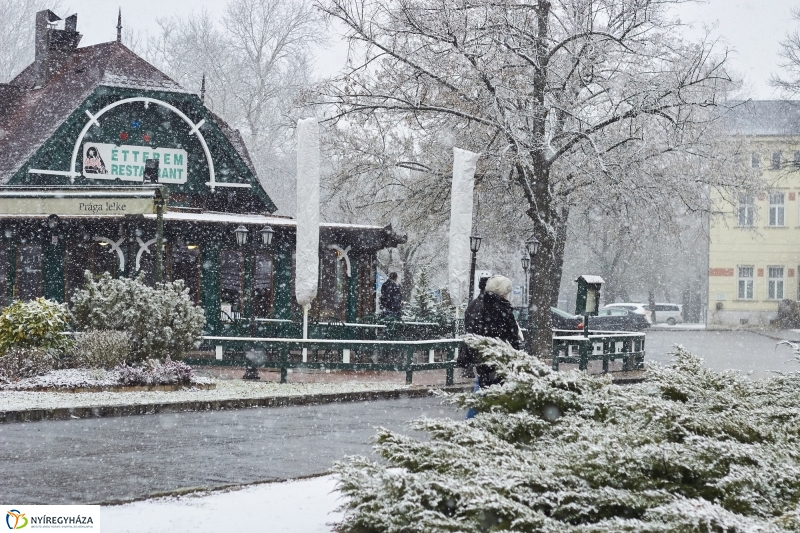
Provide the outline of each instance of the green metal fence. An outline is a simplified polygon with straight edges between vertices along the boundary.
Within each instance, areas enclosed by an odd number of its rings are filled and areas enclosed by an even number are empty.
[[[622,371],[640,370],[644,368],[645,344],[645,334],[640,332],[586,332],[577,334],[564,334],[560,332],[553,337],[552,362],[552,368],[557,371],[560,364],[578,364],[580,370],[588,370],[589,361],[601,360],[603,364],[603,373],[607,373],[609,369],[609,363],[618,360],[622,361]]]
[[[281,382],[286,383],[289,368],[406,371],[406,383],[412,383],[413,371],[446,369],[446,385],[452,385],[457,351],[462,343],[459,339],[401,341],[334,339],[297,339],[227,336],[206,336],[203,343],[219,347],[215,359],[188,358],[184,361],[191,366],[235,366],[280,369]]]
[[[308,326],[308,338],[313,339],[371,340],[403,341],[418,340],[427,340],[441,338],[453,338],[453,324],[443,321],[407,321],[366,317],[354,323],[330,321],[310,322]],[[289,338],[296,339],[302,336],[302,322],[297,320],[281,319],[231,319],[220,326],[220,336],[272,338]]]

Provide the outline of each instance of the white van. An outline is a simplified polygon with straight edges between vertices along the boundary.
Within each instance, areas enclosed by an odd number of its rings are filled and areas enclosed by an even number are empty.
[[[655,323],[666,323],[670,325],[674,325],[677,323],[684,323],[682,305],[669,303],[655,303]]]

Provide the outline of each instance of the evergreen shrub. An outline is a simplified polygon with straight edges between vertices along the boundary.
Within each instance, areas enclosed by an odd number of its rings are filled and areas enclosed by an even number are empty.
[[[75,334],[73,346],[69,352],[68,365],[75,368],[93,368],[112,369],[129,359],[131,342],[129,334],[125,331],[103,330],[90,330]]]
[[[422,440],[380,428],[375,449],[383,461],[357,457],[336,466],[340,490],[347,497],[344,520],[336,526],[338,532],[569,532],[800,532],[800,375],[794,372],[756,381],[733,371],[718,373],[704,368],[701,360],[678,347],[674,366],[651,365],[642,384],[614,385],[609,377],[595,377],[576,371],[555,372],[537,359],[496,340],[466,335],[465,340],[496,366],[506,381],[478,392],[443,396],[462,408],[475,407],[479,413],[473,420],[420,418],[412,427],[429,435]]]
[[[180,357],[198,342],[205,322],[203,309],[192,302],[189,293],[182,280],[160,284],[155,287],[149,287],[139,278],[125,278],[113,279],[107,272],[95,278],[87,270],[85,286],[76,292],[72,299],[72,314],[75,327],[80,331],[99,330],[112,330],[128,332],[130,340],[130,362],[140,362],[149,358]]]
[[[70,344],[69,338],[63,334],[67,327],[69,319],[69,311],[65,305],[41,297],[31,301],[15,301],[0,312],[0,353],[4,353],[12,347],[32,347],[58,351],[67,349]]]

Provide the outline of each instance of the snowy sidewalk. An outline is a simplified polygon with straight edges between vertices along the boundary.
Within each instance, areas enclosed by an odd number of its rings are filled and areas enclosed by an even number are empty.
[[[356,381],[281,383],[244,381],[240,379],[219,379],[214,390],[185,389],[176,391],[102,392],[84,392],[80,393],[52,392],[0,391],[0,422],[29,421],[55,419],[85,418],[178,412],[277,406],[422,396],[428,396],[431,386],[409,386],[391,381]]]
[[[342,519],[342,514],[334,510],[341,504],[341,495],[335,491],[335,480],[331,475],[306,479],[275,483],[258,484],[235,489],[212,492],[203,492],[177,497],[167,497],[141,501],[123,505],[103,507],[101,511],[101,526],[104,531],[119,533],[144,533],[168,531],[174,533],[208,533],[224,531],[267,531],[271,533],[327,533],[333,530],[328,524]]]

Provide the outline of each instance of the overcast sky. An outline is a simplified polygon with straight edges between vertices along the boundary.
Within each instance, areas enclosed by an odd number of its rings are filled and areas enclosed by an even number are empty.
[[[704,26],[712,27],[714,36],[721,38],[732,51],[730,66],[745,79],[745,91],[743,95],[758,99],[772,98],[776,96],[767,83],[771,74],[778,72],[779,41],[789,32],[800,27],[800,23],[791,20],[790,9],[795,3],[800,5],[799,0],[709,0],[703,3],[682,5],[677,15],[685,22],[693,22],[695,33],[700,34]],[[117,3],[107,0],[65,0],[69,13],[78,12],[78,29],[83,35],[82,46],[115,40],[117,10],[120,6],[123,11],[123,25],[134,30],[156,32],[157,28],[155,20],[160,17],[184,15],[193,10],[206,9],[221,16],[225,4],[224,0],[126,0]],[[317,53],[318,73],[322,76],[332,74],[343,64],[345,49],[341,41],[332,36],[330,48]]]

